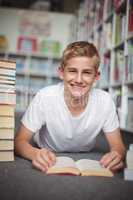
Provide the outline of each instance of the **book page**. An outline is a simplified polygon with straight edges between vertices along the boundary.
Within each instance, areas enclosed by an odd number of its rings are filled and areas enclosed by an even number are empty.
[[[51,167],[47,170],[47,174],[68,174],[79,175],[80,173],[76,166],[75,162],[72,158],[63,156],[59,156],[61,157],[56,157],[56,161],[55,165]]]
[[[72,158],[63,156],[59,156],[61,157],[56,157],[56,162],[54,166],[50,168],[57,168],[70,167],[74,167],[75,168],[76,167],[75,162]]]
[[[113,174],[109,169],[105,168],[100,165],[99,161],[87,159],[83,159],[76,161],[76,165],[79,170],[81,171],[81,175],[84,176],[105,176],[112,177],[113,175]]]
[[[77,161],[76,160],[76,165],[78,168],[79,169],[82,171],[84,170],[91,169],[100,169],[104,168],[100,165],[99,161],[88,159],[82,159]]]

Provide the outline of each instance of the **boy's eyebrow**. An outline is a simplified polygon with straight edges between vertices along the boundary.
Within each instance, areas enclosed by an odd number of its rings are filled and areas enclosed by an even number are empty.
[[[86,72],[93,72],[95,70],[91,69],[84,69],[81,71]],[[71,67],[70,66],[66,68],[68,69],[66,70],[73,70],[77,71],[77,68]]]
[[[76,68],[68,66],[67,69],[72,69],[76,70]]]
[[[93,69],[82,69],[84,70],[82,71],[93,72]]]

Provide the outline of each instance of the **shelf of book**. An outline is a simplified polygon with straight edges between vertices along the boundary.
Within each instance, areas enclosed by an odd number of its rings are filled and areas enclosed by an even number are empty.
[[[23,112],[26,110],[27,106],[33,97],[37,92],[37,91],[43,87],[44,87],[53,83],[58,83],[59,79],[57,75],[57,68],[59,64],[59,55],[58,57],[46,56],[45,54],[36,52],[36,53],[30,52],[32,53],[14,51],[10,52],[7,51],[5,52],[0,51],[0,55],[2,59],[8,59],[12,61],[16,61],[16,91],[17,97],[16,102],[16,112]]]
[[[35,94],[43,87],[59,82],[58,74],[57,69],[59,65],[61,55],[64,48],[72,39],[71,33],[73,35],[76,29],[76,22],[77,20],[73,14],[62,13],[44,12],[32,10],[25,10],[12,8],[12,9],[0,7],[0,25],[2,28],[0,31],[0,38],[2,42],[0,44],[0,58],[4,59],[8,59],[16,62],[16,89],[17,97],[16,101],[17,103],[17,107],[16,111],[25,111],[29,103]],[[12,29],[9,28],[12,23]]]
[[[47,86],[48,85],[53,83],[51,82],[56,82],[56,79],[58,82],[58,78],[54,73],[53,75],[44,71],[44,73],[38,72],[37,71],[37,70],[18,70],[16,73],[16,78],[17,76],[16,83],[16,93],[17,95],[16,112],[23,112],[26,110],[27,106],[33,97],[37,92],[39,90],[43,87]]]
[[[82,2],[81,13],[83,13],[83,9],[85,9],[85,13],[87,13],[88,25],[89,23],[91,32],[88,35],[87,40],[93,42],[100,51],[101,60],[100,71],[101,75],[100,76],[100,80],[96,86],[110,92],[114,99],[116,104],[119,116],[120,122],[120,126],[126,130],[131,130],[128,132],[133,132],[133,114],[132,116],[133,110],[132,98],[133,96],[133,36],[133,1],[127,0],[99,0],[95,1],[89,0],[85,0]],[[103,10],[103,15],[99,15],[97,12],[97,5],[99,6],[98,10]],[[79,24],[78,27],[82,33],[82,28]],[[84,38],[82,34],[82,39],[86,39],[86,34]],[[90,8],[94,8],[90,13]],[[86,25],[82,20],[82,24]],[[85,5],[90,5],[87,8]],[[83,7],[83,2],[85,3]]]

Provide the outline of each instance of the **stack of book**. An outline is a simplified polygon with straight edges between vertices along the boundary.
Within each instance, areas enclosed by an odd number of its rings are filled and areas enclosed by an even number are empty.
[[[126,160],[126,168],[124,170],[124,176],[125,180],[133,180],[133,144],[130,144],[129,146],[129,150],[127,151]]]
[[[16,98],[15,87],[16,63],[11,61],[0,60],[0,161],[13,161],[14,159],[14,138],[15,118],[14,113],[15,111]]]

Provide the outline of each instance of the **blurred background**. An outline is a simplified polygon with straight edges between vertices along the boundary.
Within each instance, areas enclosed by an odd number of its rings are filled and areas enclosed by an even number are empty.
[[[0,0],[0,6],[2,7],[19,8],[24,9],[28,9],[44,10],[57,12],[74,13],[78,8],[81,1],[82,0],[72,0],[74,1],[68,0],[25,0],[27,1],[19,0],[20,1],[14,0]]]
[[[68,43],[79,40],[83,40],[93,42],[99,51],[101,58],[100,70],[101,74],[100,80],[95,86],[107,91],[111,94],[115,102],[120,122],[121,130],[128,132],[133,133],[133,0],[48,0],[18,0],[0,0],[0,59],[15,61],[16,65],[15,76],[13,77],[12,72],[0,72],[0,94],[2,96],[1,92],[8,89],[8,92],[13,93],[12,96],[16,94],[16,103],[15,110],[16,116],[21,116],[25,111],[27,107],[38,90],[49,85],[58,83],[60,81],[58,77],[57,70],[60,63],[62,52]],[[3,76],[1,73],[8,73]],[[16,126],[18,124],[16,120]]]

